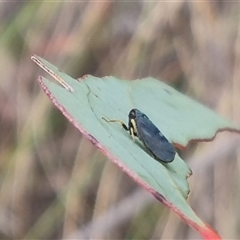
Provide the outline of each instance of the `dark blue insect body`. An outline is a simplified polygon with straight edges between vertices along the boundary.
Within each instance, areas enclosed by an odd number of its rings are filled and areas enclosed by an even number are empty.
[[[138,137],[143,143],[149,153],[157,160],[166,163],[172,162],[173,161],[175,157],[176,151],[174,147],[166,138],[156,126],[151,122],[147,116],[137,109],[132,109],[129,113],[128,117],[129,117],[128,127],[122,121],[116,120],[106,120],[109,122],[120,122],[123,128],[127,131],[129,131],[130,135],[134,138],[134,136]]]
[[[133,134],[139,138],[153,157],[157,160],[168,163],[173,161],[176,153],[176,151],[174,147],[166,138],[156,126],[151,122],[147,116],[137,109],[132,109],[129,113],[129,119],[128,128],[123,126],[125,130],[129,130],[131,135]]]

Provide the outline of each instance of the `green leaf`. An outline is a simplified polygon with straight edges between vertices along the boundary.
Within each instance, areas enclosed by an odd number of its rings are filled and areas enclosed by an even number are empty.
[[[128,113],[132,108],[136,108],[145,113],[170,141],[180,146],[186,146],[190,140],[212,139],[218,131],[226,129],[235,131],[236,127],[232,123],[219,116],[210,110],[173,89],[169,86],[153,78],[131,81],[120,80],[113,77],[98,78],[93,76],[87,75],[77,81],[69,76],[60,72],[57,68],[41,58],[35,56],[31,58],[57,80],[63,82],[65,88],[44,78],[39,78],[40,85],[53,102],[72,123],[81,132],[126,173],[151,193],[159,200],[174,211],[190,225],[204,235],[204,229],[212,236],[216,236],[196,215],[186,201],[189,190],[187,178],[192,172],[177,153],[173,163],[162,164],[151,157],[145,150],[143,146],[139,141],[134,142],[126,131],[123,130],[119,124],[105,122],[102,117],[109,119],[118,119],[127,123]]]

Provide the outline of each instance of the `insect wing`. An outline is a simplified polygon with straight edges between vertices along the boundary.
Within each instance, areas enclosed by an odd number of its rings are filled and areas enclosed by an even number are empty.
[[[174,147],[166,138],[154,124],[145,116],[146,117],[140,116],[139,115],[136,119],[138,133],[140,139],[152,154],[159,160],[163,162],[169,162],[173,161],[176,153],[176,151]]]

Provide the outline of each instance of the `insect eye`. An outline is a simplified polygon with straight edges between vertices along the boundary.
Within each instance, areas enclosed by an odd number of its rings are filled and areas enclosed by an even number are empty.
[[[129,118],[132,119],[136,118],[136,113],[134,109],[130,111],[129,114]]]

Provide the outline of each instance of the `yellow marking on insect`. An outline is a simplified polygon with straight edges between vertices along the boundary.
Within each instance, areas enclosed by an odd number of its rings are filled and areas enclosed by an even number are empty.
[[[131,126],[130,130],[130,134],[133,140],[135,141],[134,130]]]
[[[138,132],[136,124],[136,121],[133,119],[129,120],[131,121],[133,128],[133,130],[136,134],[138,137]]]

